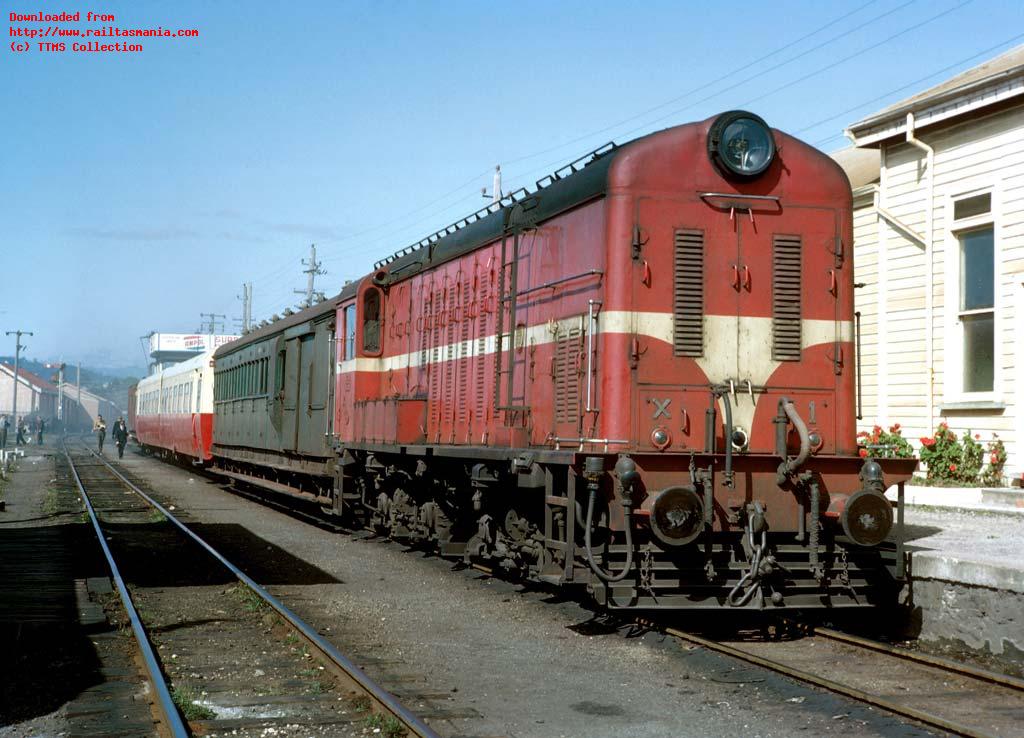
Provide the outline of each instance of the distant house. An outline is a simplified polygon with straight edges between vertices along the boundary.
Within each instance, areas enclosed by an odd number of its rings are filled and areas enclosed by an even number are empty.
[[[65,415],[65,426],[70,429],[90,429],[98,415],[102,415],[109,425],[123,412],[115,404],[108,400],[84,389],[79,390],[79,386],[65,382],[63,386],[65,401],[64,409]]]
[[[944,421],[958,433],[969,429],[987,441],[997,434],[1008,444],[1007,473],[1018,478],[1024,470],[1024,45],[849,126],[846,132],[856,148],[833,155],[849,174],[854,191],[856,281],[863,284],[854,295],[861,318],[863,428],[899,422],[914,443]]]
[[[49,420],[56,417],[58,390],[56,386],[38,376],[19,367],[18,374],[17,413],[18,417],[37,416]],[[6,363],[0,363],[0,414],[13,417],[15,394],[14,366]]]

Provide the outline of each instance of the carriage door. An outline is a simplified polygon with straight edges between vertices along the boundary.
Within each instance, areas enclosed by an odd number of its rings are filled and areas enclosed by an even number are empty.
[[[328,427],[327,422],[327,413],[329,386],[332,375],[330,369],[330,326],[325,322],[317,325],[315,332],[301,337],[302,393],[299,407],[301,422],[298,448],[300,452],[316,455],[323,455]]]
[[[293,337],[285,341],[285,355],[283,385],[283,414],[281,440],[282,450],[296,450],[298,426],[297,407],[299,406],[301,337]]]
[[[325,427],[323,416],[325,401],[322,382],[322,369],[318,371],[318,356],[315,333],[308,333],[299,338],[299,371],[298,382],[299,386],[296,416],[298,420],[296,448],[301,453],[316,453],[321,452],[323,445],[322,435]],[[319,343],[326,343],[325,334]],[[319,363],[321,367],[326,360]]]

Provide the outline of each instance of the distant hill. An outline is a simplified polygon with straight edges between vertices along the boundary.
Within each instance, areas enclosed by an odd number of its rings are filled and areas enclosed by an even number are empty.
[[[81,382],[83,388],[109,400],[123,410],[127,409],[129,387],[136,383],[145,374],[144,370],[135,371],[131,369],[113,371],[124,371],[124,374],[115,374],[106,368],[97,369],[84,366],[81,369]],[[45,367],[45,364],[54,362],[42,362],[35,359],[21,358],[19,366],[55,384],[57,384],[57,369]],[[74,383],[76,379],[76,367],[68,363],[65,368],[65,380]],[[0,361],[14,365],[14,356],[0,356]]]

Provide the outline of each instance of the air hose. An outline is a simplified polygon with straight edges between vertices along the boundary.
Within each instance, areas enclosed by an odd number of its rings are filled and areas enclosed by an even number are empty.
[[[591,536],[594,508],[599,485],[593,481],[589,486],[589,498],[586,517],[584,539],[587,561],[593,572],[602,580],[609,583],[621,581],[626,578],[632,567],[633,548],[631,531],[632,501],[628,496],[623,500],[626,550],[626,560],[622,569],[617,573],[609,573],[602,569],[593,556]]]

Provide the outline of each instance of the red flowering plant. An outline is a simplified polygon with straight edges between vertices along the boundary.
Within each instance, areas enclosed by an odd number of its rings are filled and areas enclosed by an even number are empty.
[[[927,479],[935,481],[955,481],[963,459],[963,448],[954,432],[950,430],[947,424],[941,422],[931,437],[921,437],[921,445],[920,458],[927,466]]]
[[[980,442],[980,435],[974,434],[969,430],[959,438],[945,423],[940,423],[931,437],[922,437],[920,458],[927,466],[927,479],[943,483],[977,484],[983,463],[984,450]]]
[[[998,435],[993,434],[993,440],[988,443],[986,451],[988,464],[982,475],[982,483],[989,486],[1002,486],[1004,483],[1003,471],[1007,460],[1007,454],[1005,445]]]
[[[907,439],[903,437],[900,423],[895,423],[886,432],[880,425],[875,425],[870,433],[865,431],[858,433],[857,437],[859,449],[859,455],[863,458],[871,457],[878,458],[910,458],[914,457],[913,447]]]

